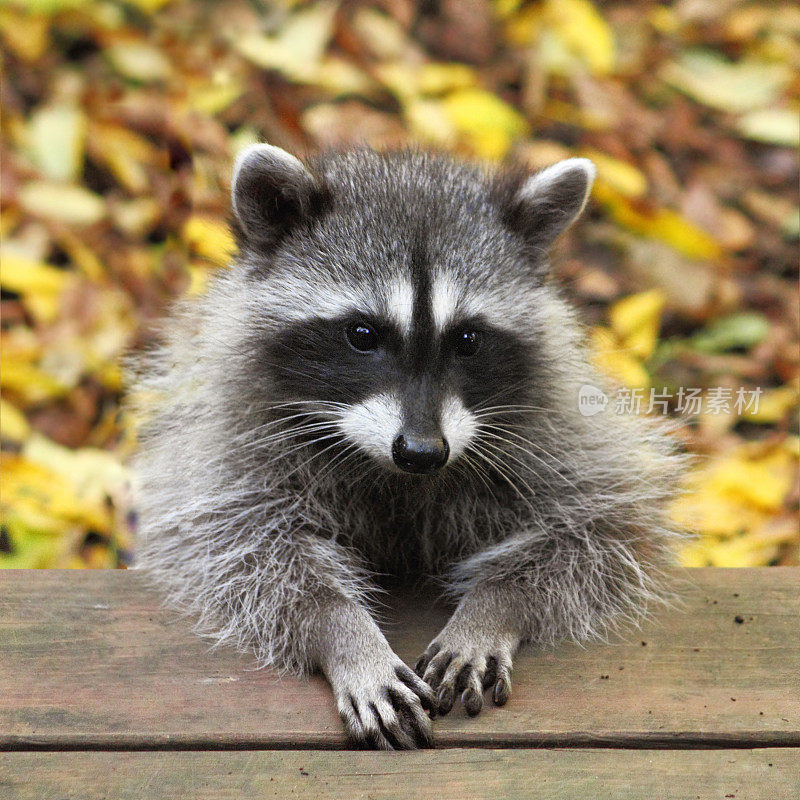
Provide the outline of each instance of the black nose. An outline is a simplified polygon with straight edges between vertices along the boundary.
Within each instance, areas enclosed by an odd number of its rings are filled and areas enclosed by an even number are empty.
[[[395,464],[402,470],[412,473],[429,473],[434,472],[446,464],[449,456],[449,447],[447,441],[442,437],[424,437],[406,436],[401,434],[393,441],[392,453]]]

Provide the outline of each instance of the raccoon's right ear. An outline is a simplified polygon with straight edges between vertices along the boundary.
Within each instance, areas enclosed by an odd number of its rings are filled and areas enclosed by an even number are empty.
[[[552,165],[532,176],[526,177],[512,175],[502,191],[501,204],[505,223],[522,236],[535,261],[540,261],[554,241],[580,214],[586,205],[596,173],[595,165],[586,158],[571,158]]]
[[[319,211],[324,201],[324,194],[315,178],[297,158],[278,147],[266,144],[254,144],[239,153],[234,164],[231,193],[232,207],[243,243],[253,245],[262,250],[271,248],[280,241],[287,232]]]

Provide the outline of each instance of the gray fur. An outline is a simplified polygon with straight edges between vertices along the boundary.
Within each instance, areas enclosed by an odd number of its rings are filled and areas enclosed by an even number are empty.
[[[327,156],[308,165],[334,196],[334,211],[289,233],[266,254],[244,236],[238,263],[220,274],[202,300],[179,303],[163,330],[162,344],[137,363],[135,393],[142,445],[136,463],[140,525],[137,560],[173,603],[196,618],[200,632],[254,653],[259,665],[297,674],[322,668],[330,679],[341,715],[351,735],[376,747],[411,747],[429,743],[430,725],[420,710],[434,695],[392,652],[374,620],[378,572],[436,579],[459,603],[453,617],[422,658],[417,669],[435,690],[444,713],[459,690],[469,713],[480,711],[483,684],[493,685],[495,703],[508,699],[512,655],[522,641],[541,647],[564,638],[588,640],[640,619],[650,602],[662,597],[661,576],[676,535],[664,517],[682,463],[663,427],[651,420],[615,414],[612,407],[592,417],[578,413],[578,391],[583,384],[604,385],[589,363],[580,328],[555,287],[538,279],[540,263],[519,236],[505,228],[492,198],[492,179],[477,169],[419,153],[378,156],[367,150]],[[407,269],[410,231],[423,232],[433,269],[449,275],[460,293],[469,294],[537,350],[536,407],[519,414],[517,427],[479,432],[476,444],[438,474],[416,479],[390,472],[351,445],[314,453],[299,443],[273,413],[313,409],[323,437],[342,411],[339,404],[274,397],[267,366],[258,361],[255,343],[336,297],[380,305],[383,287]],[[498,465],[494,481],[487,479],[486,458]]]

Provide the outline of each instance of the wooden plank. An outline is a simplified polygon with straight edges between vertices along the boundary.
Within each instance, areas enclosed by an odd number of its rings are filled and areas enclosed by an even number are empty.
[[[136,572],[0,571],[0,749],[332,748],[346,745],[327,685],[318,677],[298,682],[251,669],[251,659],[225,649],[209,652],[207,644],[194,636],[187,621],[160,607],[159,601]],[[504,709],[490,707],[472,720],[459,709],[434,724],[439,746],[600,746],[647,747],[800,745],[800,568],[772,568],[743,570],[699,570],[687,572],[682,611],[662,611],[640,632],[616,642],[579,647],[565,644],[550,652],[525,652],[517,658],[512,699]],[[401,605],[387,631],[401,656],[411,661],[446,618],[446,612],[418,599],[414,605]]]
[[[590,798],[594,800],[683,800],[735,798],[739,800],[795,800],[800,794],[800,762],[795,751],[786,749],[677,751],[673,750],[492,750],[458,749],[409,753],[390,753],[310,751],[111,753],[0,753],[0,795],[11,800],[149,800],[154,797],[194,800],[243,800],[290,797],[335,800],[433,798],[437,800],[520,799]]]

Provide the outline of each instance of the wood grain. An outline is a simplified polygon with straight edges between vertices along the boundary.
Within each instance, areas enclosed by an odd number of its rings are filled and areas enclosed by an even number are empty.
[[[190,622],[165,609],[137,572],[39,571],[0,571],[0,749],[70,749],[339,748],[346,745],[327,685],[319,676],[303,682],[252,669],[252,659],[223,648],[210,653],[207,644],[192,634]],[[563,645],[549,652],[524,651],[516,660],[512,700],[504,709],[490,707],[475,719],[468,719],[460,708],[434,724],[437,744],[443,747],[681,747],[694,746],[739,747],[800,745],[800,568],[771,568],[739,570],[697,570],[683,573],[682,610],[661,610],[643,630],[608,644]],[[400,655],[411,662],[446,619],[446,611],[422,596],[397,605],[386,631]]]
[[[592,800],[724,800],[796,800],[800,793],[800,761],[791,750],[606,751],[602,750],[453,750],[409,753],[334,752],[320,751],[109,753],[0,753],[0,796],[13,800],[140,800],[153,797],[175,800],[285,800],[290,797],[332,800],[401,800],[431,798],[438,800],[547,800],[585,798]]]

